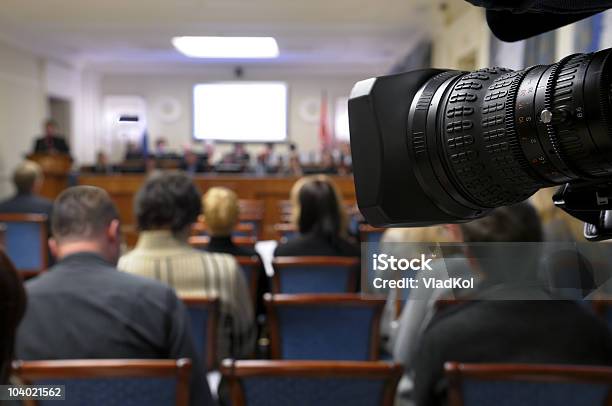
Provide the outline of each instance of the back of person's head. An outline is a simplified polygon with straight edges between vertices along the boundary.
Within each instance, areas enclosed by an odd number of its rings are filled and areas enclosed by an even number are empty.
[[[149,176],[145,183],[138,192],[135,201],[135,211],[140,231],[168,230],[176,234],[186,234],[192,224],[196,222],[201,210],[200,193],[190,177],[180,171],[168,172],[158,171]]]
[[[0,384],[7,384],[14,350],[16,330],[24,314],[26,306],[26,295],[20,277],[4,251],[0,248],[0,353]]]
[[[294,223],[302,234],[314,233],[327,239],[333,240],[341,236],[345,233],[347,224],[346,215],[342,205],[342,201],[337,187],[329,177],[322,175],[312,176],[302,178],[295,183],[291,191],[292,213]]]
[[[13,174],[13,182],[18,194],[27,194],[34,193],[41,185],[43,178],[42,168],[35,162],[26,159],[17,166]]]
[[[235,192],[225,187],[213,187],[205,194],[202,200],[205,220],[210,232],[211,236],[219,236],[223,237],[231,235],[232,231],[237,223],[239,218],[239,209],[238,198]]]
[[[100,188],[91,186],[75,186],[67,189],[59,195],[54,204],[51,226],[54,239],[60,242],[67,241],[90,240],[96,239],[104,232],[111,222],[119,219],[118,211],[107,192]]]
[[[543,233],[540,219],[534,207],[528,201],[509,206],[501,207],[493,210],[485,217],[460,225],[464,241],[471,244],[467,249],[479,264],[481,272],[489,279],[493,281],[516,283],[536,280],[541,253],[541,243],[543,239]]]
[[[485,217],[466,223],[460,225],[464,241],[468,243],[493,242],[541,242],[543,239],[543,234],[541,222],[537,212],[533,206],[527,202],[523,202],[509,206],[505,206],[494,209]]]

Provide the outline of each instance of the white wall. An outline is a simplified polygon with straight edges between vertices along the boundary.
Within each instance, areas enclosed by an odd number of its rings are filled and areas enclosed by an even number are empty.
[[[41,124],[46,116],[45,87],[43,76],[43,63],[41,59],[31,54],[13,48],[0,42],[0,197],[5,197],[12,192],[10,175],[14,167],[25,155],[31,151],[35,137],[40,131]]]
[[[156,138],[162,136],[168,139],[171,149],[178,151],[192,142],[192,90],[194,85],[198,83],[233,80],[231,72],[223,73],[216,72],[200,75],[154,74],[137,75],[133,74],[112,74],[103,76],[100,85],[100,97],[107,95],[135,95],[143,97],[147,103],[147,114],[150,142]],[[326,90],[330,104],[330,119],[336,97],[347,96],[356,81],[364,79],[364,76],[319,76],[308,78],[302,75],[298,78],[287,75],[261,72],[256,75],[247,75],[243,80],[260,80],[287,81],[289,89],[288,141],[296,142],[301,152],[314,152],[319,150],[318,138],[319,128],[318,118],[310,123],[301,118],[300,109],[304,109],[304,104],[309,102],[315,106],[314,112],[318,113],[322,92]],[[156,111],[160,101],[169,97],[175,99],[180,103],[182,113],[179,119],[172,123],[164,122]],[[215,158],[229,149],[229,145],[217,145]],[[252,153],[261,150],[261,146],[255,145],[250,147]]]

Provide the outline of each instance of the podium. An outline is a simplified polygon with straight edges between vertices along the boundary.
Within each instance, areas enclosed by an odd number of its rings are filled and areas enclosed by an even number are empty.
[[[34,153],[27,156],[27,159],[38,163],[42,168],[44,175],[44,181],[40,193],[40,195],[50,199],[55,199],[68,185],[68,177],[72,164],[72,160],[69,155],[59,154]]]

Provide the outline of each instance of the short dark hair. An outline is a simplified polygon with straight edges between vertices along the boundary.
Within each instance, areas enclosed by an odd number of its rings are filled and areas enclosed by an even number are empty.
[[[119,215],[116,207],[107,192],[100,188],[91,186],[78,186],[67,189],[59,195],[54,204],[51,225],[53,235],[57,240],[68,239],[90,239],[99,235],[114,220],[119,219]]]
[[[201,210],[201,194],[190,178],[185,173],[177,171],[173,172],[163,172],[159,171],[152,174],[138,192],[135,201],[135,211],[138,222],[139,229],[143,231],[161,229],[169,229],[175,233],[183,230],[188,226],[196,222]]]
[[[463,236],[465,242],[541,242],[543,239],[543,232],[541,222],[538,214],[533,205],[527,202],[522,202],[510,206],[506,206],[494,209],[491,213],[484,217],[461,225]]]

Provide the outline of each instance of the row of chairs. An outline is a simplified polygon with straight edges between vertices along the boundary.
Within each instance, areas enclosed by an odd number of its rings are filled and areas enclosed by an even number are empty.
[[[221,370],[229,386],[233,406],[305,406],[318,405],[393,406],[396,387],[402,371],[399,366],[381,362],[277,361],[237,361],[225,360]],[[448,382],[449,406],[548,406],[552,405],[575,406],[610,406],[612,399],[612,367],[510,364],[463,364],[450,362],[444,366]],[[65,385],[66,391],[64,405],[146,404],[150,406],[189,405],[189,379],[191,363],[188,359],[174,360],[82,360],[14,362],[13,374],[26,384]],[[56,401],[38,401],[39,406],[54,405]]]
[[[355,294],[340,294],[326,295],[317,294],[313,295],[266,295],[265,300],[268,313],[268,324],[270,335],[270,353],[272,359],[306,360],[330,360],[375,361],[379,359],[380,338],[379,327],[385,301],[378,297],[366,296]],[[219,303],[217,298],[204,298],[182,297],[189,313],[192,325],[192,332],[197,352],[202,358],[209,371],[217,368],[216,344],[219,315]]]

